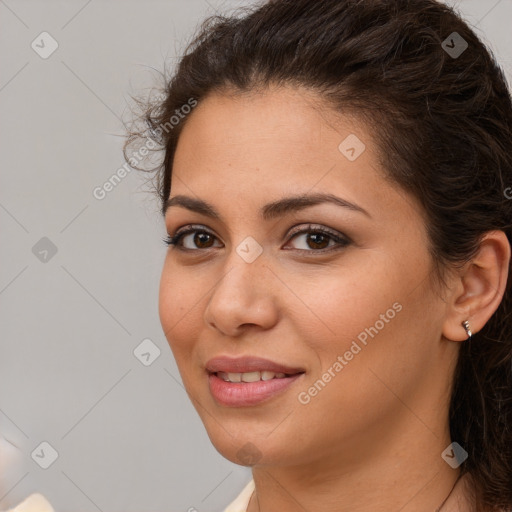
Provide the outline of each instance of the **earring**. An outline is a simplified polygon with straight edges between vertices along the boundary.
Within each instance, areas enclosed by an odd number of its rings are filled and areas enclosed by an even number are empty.
[[[472,336],[472,333],[469,324],[470,323],[466,320],[462,322],[462,325],[466,331],[466,332],[468,336],[468,341],[471,340]]]

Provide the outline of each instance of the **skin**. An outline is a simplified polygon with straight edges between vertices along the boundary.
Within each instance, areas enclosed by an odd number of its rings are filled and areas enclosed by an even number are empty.
[[[184,385],[215,447],[226,458],[241,465],[240,452],[254,451],[252,467],[256,488],[248,512],[355,511],[433,512],[449,493],[461,470],[451,468],[440,456],[449,444],[448,411],[452,377],[461,343],[468,337],[460,322],[468,319],[474,333],[479,331],[499,305],[506,284],[510,247],[503,232],[489,232],[473,262],[448,278],[449,286],[442,294],[435,290],[424,215],[416,199],[384,179],[371,133],[357,118],[330,113],[311,92],[289,88],[273,88],[244,95],[214,93],[202,101],[187,118],[175,155],[171,196],[184,195],[205,200],[217,209],[223,220],[217,220],[179,206],[169,207],[165,219],[169,235],[189,224],[197,224],[212,236],[199,239],[192,234],[182,239],[189,252],[169,246],[160,283],[159,312],[162,326],[176,360]],[[255,355],[307,370],[305,374],[283,393],[254,407],[228,407],[219,405],[210,394],[205,364],[217,355]],[[368,215],[332,204],[323,203],[267,221],[260,220],[259,208],[286,195],[328,192],[364,207]],[[397,302],[403,307],[306,405],[299,402],[298,394],[309,389],[348,349],[364,329],[374,325]],[[344,248],[328,237],[318,239],[307,233],[289,236],[294,226],[307,230],[309,222],[351,239]],[[462,478],[442,511],[470,510],[466,485]],[[337,147],[351,133],[365,143],[366,150],[351,163]],[[235,248],[248,236],[252,236],[264,251],[252,264],[241,258]]]

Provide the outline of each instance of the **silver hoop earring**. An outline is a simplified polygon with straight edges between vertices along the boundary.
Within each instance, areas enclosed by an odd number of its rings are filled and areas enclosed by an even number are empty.
[[[472,336],[472,333],[469,324],[470,323],[466,320],[462,322],[462,326],[463,326],[468,336],[468,341],[471,340]]]

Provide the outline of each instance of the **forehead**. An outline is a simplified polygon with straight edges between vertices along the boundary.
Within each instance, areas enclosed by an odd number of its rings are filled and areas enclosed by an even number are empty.
[[[237,152],[241,147],[265,146],[268,151],[273,147],[298,146],[296,150],[305,145],[310,149],[320,144],[329,132],[325,114],[328,110],[320,107],[322,103],[319,98],[311,92],[300,89],[271,87],[267,89],[245,93],[214,93],[203,99],[188,118],[180,139],[190,131],[194,132],[194,143],[211,150],[216,147],[225,151],[229,151],[230,146],[238,145]]]
[[[188,117],[180,137],[174,159],[174,171],[185,174],[192,180],[197,172],[203,182],[213,175],[219,180],[225,171],[234,179],[240,174],[259,173],[260,185],[281,179],[290,183],[303,179],[310,181],[320,173],[326,174],[334,166],[353,176],[354,180],[360,179],[360,168],[375,163],[373,143],[363,124],[353,117],[336,115],[322,104],[320,99],[309,91],[287,88],[270,88],[263,91],[247,94],[212,94],[203,100]],[[357,162],[350,162],[340,151],[339,146],[348,136],[360,141],[358,150],[365,148]]]
[[[398,215],[411,208],[413,200],[391,185],[384,177],[384,170],[378,165],[377,146],[363,123],[352,115],[331,112],[312,92],[288,88],[274,88],[249,94],[212,94],[200,102],[187,119],[179,140],[174,160],[171,196],[184,195],[199,197],[211,204],[220,204],[236,213],[241,208],[253,207],[259,211],[262,205],[285,196],[306,194],[312,192],[331,193],[358,204],[375,216],[386,219],[393,208]],[[352,146],[357,153],[355,159],[347,157],[347,145]]]

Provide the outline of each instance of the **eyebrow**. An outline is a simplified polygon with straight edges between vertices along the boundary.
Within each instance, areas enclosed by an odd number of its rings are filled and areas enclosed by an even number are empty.
[[[315,193],[287,197],[268,203],[261,208],[260,213],[263,220],[268,221],[290,213],[302,210],[308,207],[324,203],[331,203],[363,214],[371,218],[371,216],[365,209],[354,203],[331,194],[323,193]],[[163,212],[164,216],[169,208],[173,206],[179,206],[206,216],[215,219],[222,221],[222,218],[218,211],[210,204],[203,200],[183,195],[177,195],[167,200],[164,206]]]

